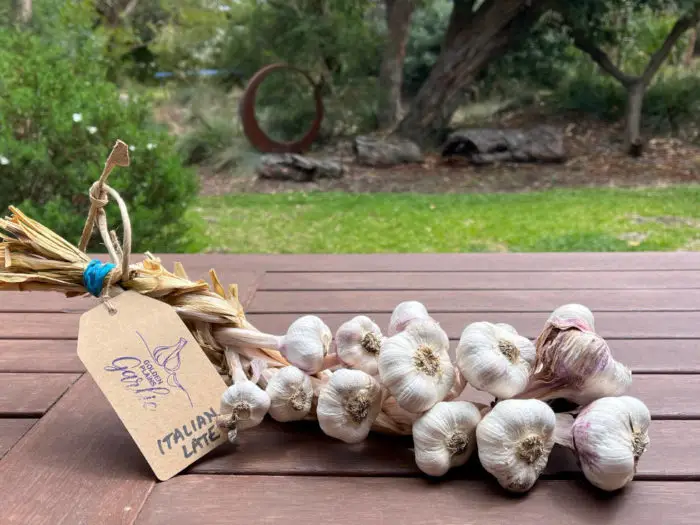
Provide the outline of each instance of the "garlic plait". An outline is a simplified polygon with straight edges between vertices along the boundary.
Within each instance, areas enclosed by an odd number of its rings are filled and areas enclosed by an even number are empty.
[[[370,432],[373,423],[381,410],[382,402],[382,393],[379,383],[371,375],[359,370],[339,369],[333,373],[329,381],[321,388],[318,399],[317,414],[319,425],[325,434],[348,443],[356,443],[364,440]]]
[[[371,375],[376,375],[378,371],[377,361],[384,338],[379,327],[369,318],[365,316],[357,316],[340,326],[335,337],[336,351],[341,361],[350,367],[361,370]]]
[[[418,320],[410,323],[406,330],[386,339],[381,350],[378,363],[379,375],[382,384],[395,398],[400,407],[407,411],[417,413],[426,411],[438,402],[444,399],[452,387],[455,380],[455,370],[448,353],[449,340],[445,332],[434,320]]]
[[[267,383],[266,391],[270,398],[269,415],[277,421],[284,422],[300,420],[307,416],[311,408],[313,399],[313,388],[311,378],[297,367],[288,366],[282,368],[270,377]]]
[[[517,492],[525,492],[531,489],[546,466],[548,458],[554,444],[555,414],[547,404],[538,400],[511,400],[498,402],[490,412],[486,414],[478,425],[476,431],[478,455],[482,466],[495,477],[501,486],[510,491]]]
[[[421,303],[417,301],[405,301],[396,306],[391,316],[387,332],[390,337],[405,330],[411,322],[421,320],[430,320],[431,318],[425,306]]]
[[[557,442],[574,450],[576,454],[585,477],[594,485],[601,489],[608,491],[618,490],[632,481],[640,458],[649,445],[648,429],[651,421],[649,410],[639,399],[628,396],[601,398],[584,407],[573,422],[570,428],[568,436],[558,428]]]
[[[441,476],[447,473],[450,468],[460,466],[465,464],[475,449],[476,445],[476,428],[481,418],[478,408],[471,403],[464,401],[453,401],[438,403],[414,422],[412,430],[416,463],[420,470],[431,476]]]
[[[456,350],[456,359],[458,368],[468,383],[479,390],[485,391],[501,399],[510,398],[522,391],[527,387],[530,374],[535,362],[536,354],[534,344],[526,338],[517,334],[511,325],[500,325],[487,322],[476,322],[467,326],[463,332]]]
[[[623,395],[632,383],[632,375],[629,369],[614,359],[606,341],[594,332],[580,330],[569,322],[555,319],[547,322],[545,328],[536,341],[537,358],[534,373],[531,377],[527,389],[516,397],[523,398],[534,398],[545,400],[564,398],[582,405],[602,397]]]

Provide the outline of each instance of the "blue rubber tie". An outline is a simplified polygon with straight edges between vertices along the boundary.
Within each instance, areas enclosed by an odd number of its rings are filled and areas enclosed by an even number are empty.
[[[98,260],[92,260],[85,269],[83,277],[84,286],[92,296],[99,297],[102,293],[105,278],[115,266],[113,263],[103,263]]]

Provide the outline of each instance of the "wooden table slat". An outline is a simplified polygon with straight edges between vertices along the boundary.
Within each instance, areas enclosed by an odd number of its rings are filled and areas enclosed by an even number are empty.
[[[70,390],[0,462],[0,493],[2,497],[2,525],[28,525],[49,523],[82,524],[131,524],[155,481],[146,461],[91,378],[84,376]]]
[[[46,412],[66,391],[80,376],[76,374],[46,373],[0,373],[0,416],[40,416]]]
[[[303,478],[247,476],[226,477],[197,475],[181,477],[155,487],[136,521],[138,525],[170,525],[174,523],[197,523],[203,520],[212,525],[229,525],[233,515],[236,522],[261,524],[298,523],[368,524],[473,525],[512,523],[532,524],[536,523],[576,525],[604,524],[609,525],[692,525],[700,522],[700,483],[686,482],[667,483],[655,482],[635,482],[624,491],[613,496],[593,491],[582,481],[542,481],[525,497],[509,497],[493,482],[459,480],[440,483],[430,483],[423,479],[307,477]],[[238,502],[232,511],[232,499]]]
[[[50,372],[77,373],[84,372],[84,366],[77,356],[76,341],[71,339],[63,340],[26,340],[18,339],[12,340],[0,339],[0,372]]]
[[[683,289],[700,288],[700,271],[617,271],[583,272],[534,271],[526,272],[511,271],[497,272],[298,272],[272,272],[267,274],[258,286],[258,291],[287,291],[388,290],[572,290],[651,289]]]
[[[24,436],[24,434],[36,423],[37,419],[31,418],[13,419],[15,418],[0,418],[0,459]]]
[[[673,290],[483,290],[471,291],[465,290],[413,291],[408,293],[404,291],[292,291],[282,292],[258,291],[248,310],[249,313],[297,313],[301,307],[307,312],[320,313],[330,312],[335,313],[362,311],[369,313],[391,312],[397,304],[408,299],[423,302],[429,311],[437,314],[445,312],[540,312],[547,314],[565,303],[580,303],[589,307],[593,312],[654,311],[700,311],[700,289],[682,291]]]

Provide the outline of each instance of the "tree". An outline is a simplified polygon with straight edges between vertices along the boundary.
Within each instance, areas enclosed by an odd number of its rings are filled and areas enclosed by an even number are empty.
[[[380,68],[379,79],[379,99],[377,117],[379,127],[384,129],[393,127],[399,120],[402,112],[401,99],[404,60],[409,33],[411,19],[415,6],[414,0],[385,0],[386,22],[388,31]]]
[[[14,17],[17,22],[22,25],[28,24],[31,20],[32,16],[32,0],[15,0],[14,9]]]
[[[556,8],[562,15],[566,24],[569,28],[575,45],[597,63],[603,71],[609,74],[623,86],[627,93],[625,137],[625,148],[628,153],[636,156],[642,154],[643,144],[641,136],[641,116],[644,97],[647,89],[656,74],[669,55],[680,38],[686,31],[696,26],[700,20],[700,2],[694,0],[679,6],[681,13],[660,47],[652,54],[642,72],[636,75],[626,73],[614,63],[598,41],[605,39],[602,21],[610,8],[614,8],[615,2],[588,1],[575,4],[566,0],[560,0]]]
[[[545,0],[455,0],[440,54],[427,79],[414,99],[408,112],[397,128],[398,134],[422,144],[433,142],[441,136],[462,100],[464,92],[489,63],[501,55],[520,37],[526,33],[543,13],[546,4]]]

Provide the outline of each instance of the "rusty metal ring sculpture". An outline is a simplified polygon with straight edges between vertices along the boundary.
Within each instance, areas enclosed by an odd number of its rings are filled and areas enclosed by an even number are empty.
[[[256,149],[264,153],[302,153],[308,150],[319,134],[324,113],[321,89],[306,72],[295,67],[282,63],[276,63],[264,67],[254,74],[247,85],[240,102],[239,112],[245,136]],[[316,110],[316,115],[311,127],[300,140],[288,142],[275,141],[268,136],[259,125],[255,113],[255,107],[257,91],[260,85],[269,74],[281,70],[289,70],[299,73],[305,77],[314,88],[314,94]]]

